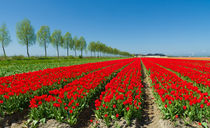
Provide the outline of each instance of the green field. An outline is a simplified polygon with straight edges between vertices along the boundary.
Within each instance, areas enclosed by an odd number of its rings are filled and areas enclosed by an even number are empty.
[[[20,73],[34,71],[40,70],[48,68],[53,68],[57,67],[68,66],[72,65],[88,63],[93,62],[107,61],[110,60],[123,59],[121,58],[81,58],[83,59],[77,58],[61,58],[59,59],[51,57],[52,58],[41,58],[27,59],[18,60],[14,59],[2,60],[0,62],[0,77],[7,76]]]

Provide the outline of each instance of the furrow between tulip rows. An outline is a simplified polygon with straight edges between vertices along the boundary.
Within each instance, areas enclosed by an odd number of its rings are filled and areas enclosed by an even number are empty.
[[[137,59],[136,61],[126,67],[115,77],[106,85],[105,90],[106,91],[101,92],[100,98],[95,101],[95,105],[96,109],[95,114],[97,118],[103,119],[108,126],[112,121],[116,121],[122,117],[126,120],[127,120],[127,124],[130,124],[132,118],[139,118],[140,120],[141,115],[141,111],[142,105],[141,107],[142,99],[142,94],[141,73],[141,64],[140,59]]]
[[[23,108],[27,108],[29,104],[30,98],[44,94],[47,94],[50,90],[57,89],[61,88],[68,83],[85,75],[91,72],[95,71],[120,63],[124,60],[116,60],[114,61],[100,62],[94,63],[90,63],[78,65],[49,69],[42,70],[33,72],[18,74],[10,76],[0,78],[0,115],[7,115],[25,109]]]
[[[117,61],[120,62],[116,64],[94,72],[88,74],[66,85],[62,88],[49,91],[49,95],[45,94],[46,95],[36,96],[30,101],[31,112],[30,110],[30,119],[39,121],[43,119],[49,119],[53,118],[57,120],[62,122],[66,122],[72,125],[76,124],[77,120],[77,118],[80,113],[88,104],[92,99],[100,93],[100,91],[104,89],[106,83],[115,76],[117,72],[123,68],[125,66],[126,66],[134,61],[134,59],[129,59],[125,60]]]
[[[152,82],[151,84],[153,89],[154,95],[156,99],[160,109],[161,109],[165,117],[165,118],[174,120],[174,119],[179,117],[184,119],[189,118],[194,121],[204,121],[210,118],[209,116],[210,114],[210,101],[209,103],[210,98],[209,94],[207,92],[203,92],[196,86],[191,82],[186,81],[182,79],[174,73],[154,63],[154,61],[150,61],[153,59],[143,58],[142,59],[143,63],[150,75]]]

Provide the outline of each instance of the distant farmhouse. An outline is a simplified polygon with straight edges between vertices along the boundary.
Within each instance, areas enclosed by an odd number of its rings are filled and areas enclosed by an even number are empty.
[[[160,53],[156,53],[154,54],[151,53],[147,54],[134,54],[134,57],[168,57],[164,54]]]

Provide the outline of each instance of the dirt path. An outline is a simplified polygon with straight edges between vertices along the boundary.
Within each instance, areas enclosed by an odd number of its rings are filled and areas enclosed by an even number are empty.
[[[142,128],[173,128],[173,125],[168,121],[164,121],[166,120],[161,119],[161,115],[160,111],[157,106],[155,102],[155,100],[152,93],[152,89],[150,87],[149,76],[147,76],[146,71],[145,71],[142,66],[143,81],[144,89],[145,92],[143,98],[144,96],[144,103],[143,112],[143,116],[142,125],[141,123]]]

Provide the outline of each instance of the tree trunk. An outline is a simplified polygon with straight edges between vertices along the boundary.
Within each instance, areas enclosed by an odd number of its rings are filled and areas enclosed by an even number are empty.
[[[47,53],[46,42],[45,43],[44,47],[45,49],[45,57],[47,57]]]
[[[2,47],[4,55],[5,59],[6,57],[6,52],[5,51],[3,41],[2,43]]]
[[[82,57],[82,52],[83,50],[81,48],[81,55]]]
[[[68,42],[67,45],[67,56],[69,56],[69,51]]]
[[[29,50],[29,46],[27,41],[27,53],[28,59],[30,57]]]
[[[76,49],[74,50],[75,52],[75,58],[76,56]]]
[[[56,45],[57,51],[57,56],[59,59],[59,50],[58,45]]]
[[[91,52],[91,58],[92,56],[92,50]]]

